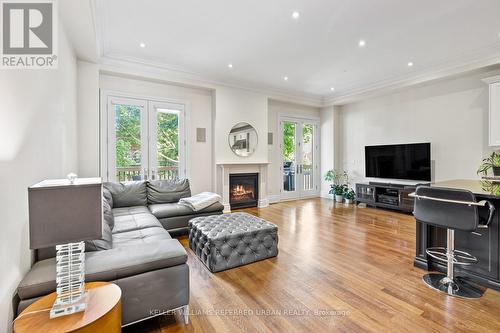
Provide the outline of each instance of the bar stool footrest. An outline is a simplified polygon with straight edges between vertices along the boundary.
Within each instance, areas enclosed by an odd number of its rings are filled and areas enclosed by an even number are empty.
[[[456,265],[465,265],[465,266],[474,264],[478,262],[477,258],[466,252],[458,250],[453,250],[453,264]],[[431,247],[426,249],[426,254],[435,259],[442,262],[447,263],[448,261],[447,249],[443,247]]]

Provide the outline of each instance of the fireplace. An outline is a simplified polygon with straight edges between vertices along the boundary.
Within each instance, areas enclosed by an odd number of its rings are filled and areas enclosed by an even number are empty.
[[[241,173],[237,174],[229,174],[229,201],[231,209],[245,208],[250,207],[258,207],[258,173]]]

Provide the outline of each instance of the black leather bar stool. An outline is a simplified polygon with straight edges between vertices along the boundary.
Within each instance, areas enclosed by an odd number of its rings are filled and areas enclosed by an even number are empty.
[[[419,221],[447,229],[447,247],[432,247],[426,249],[426,253],[437,260],[447,264],[447,274],[437,273],[430,273],[423,276],[423,281],[432,288],[453,296],[468,298],[480,298],[484,292],[472,284],[459,277],[454,276],[454,265],[469,265],[477,263],[477,258],[468,253],[455,249],[454,244],[455,230],[472,232],[479,228],[487,228],[493,217],[495,209],[492,203],[486,200],[477,202],[474,194],[470,191],[436,187],[418,186],[415,192],[414,216]],[[478,207],[488,207],[489,213],[487,220],[481,220],[478,211]]]

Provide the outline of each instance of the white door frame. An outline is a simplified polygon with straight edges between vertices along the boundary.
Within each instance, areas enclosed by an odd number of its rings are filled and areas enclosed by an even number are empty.
[[[279,131],[280,163],[279,168],[281,180],[280,181],[280,200],[293,200],[302,198],[320,196],[320,133],[319,118],[315,117],[298,116],[285,114],[279,114]],[[297,123],[296,133],[296,139],[295,160],[297,165],[295,167],[295,191],[284,191],[283,172],[283,165],[284,161],[283,154],[283,124],[285,121]],[[299,172],[299,160],[301,159],[303,143],[303,136],[302,132],[304,124],[313,124],[314,128],[313,135],[313,188],[310,190],[303,190],[303,178]]]
[[[111,149],[108,147],[116,147],[115,115],[114,109],[114,105],[127,105],[136,106],[142,109],[141,114],[141,168],[140,172],[142,180],[143,179],[148,176],[148,163],[149,159],[148,138],[148,111],[147,102],[140,99],[109,96],[107,102],[107,140],[108,146],[106,178],[110,181],[116,181],[116,149]]]
[[[279,121],[279,140],[280,166],[279,164],[280,172],[280,200],[295,200],[300,198],[299,192],[298,175],[299,146],[300,134],[299,136],[300,126],[300,121],[296,118],[285,116],[280,116]],[[294,181],[295,191],[285,191],[284,186],[283,174],[284,172],[283,168],[284,164],[283,148],[284,134],[283,136],[284,124],[286,122],[292,122],[296,124],[295,133],[295,145],[294,158],[295,162],[294,171]]]
[[[101,98],[100,105],[100,159],[101,161],[100,170],[103,181],[116,181],[116,174],[110,169],[114,169],[116,165],[116,149],[109,149],[116,146],[116,140],[114,111],[111,103],[118,104],[136,105],[143,108],[145,120],[141,118],[141,140],[146,139],[151,142],[156,142],[151,140],[150,135],[151,121],[152,105],[180,111],[179,122],[179,177],[189,178],[189,163],[187,162],[189,157],[187,138],[189,134],[188,132],[189,112],[190,106],[189,102],[175,99],[158,98],[154,97],[131,94],[126,92],[106,90],[101,90],[100,97]],[[141,145],[141,163],[151,163],[151,151],[149,142]],[[148,166],[146,175],[148,179],[151,177],[151,170]],[[144,167],[141,167],[141,175],[144,176]]]
[[[157,128],[156,115],[159,109],[173,110],[178,111],[179,123],[179,152],[178,175],[180,179],[186,177],[186,157],[185,114],[185,106],[182,104],[153,101],[149,101],[148,105],[149,125],[149,156],[150,178],[155,178],[157,174],[157,156],[156,152],[157,134]]]

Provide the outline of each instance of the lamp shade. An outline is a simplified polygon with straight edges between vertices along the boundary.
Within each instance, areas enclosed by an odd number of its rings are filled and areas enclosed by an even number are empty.
[[[29,215],[30,249],[38,249],[62,244],[102,238],[102,182],[100,178],[80,178],[71,183],[68,179],[45,180],[28,188],[29,200]]]

